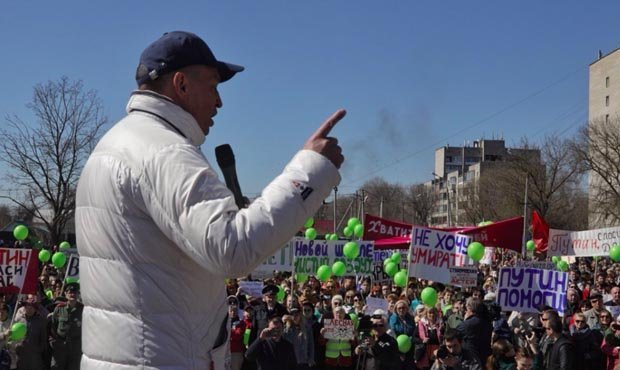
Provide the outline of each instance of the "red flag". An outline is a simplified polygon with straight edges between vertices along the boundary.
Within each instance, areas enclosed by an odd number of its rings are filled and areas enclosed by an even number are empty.
[[[469,228],[459,231],[459,233],[471,236],[473,241],[477,241],[486,246],[492,246],[499,248],[509,249],[521,253],[522,249],[523,226],[524,220],[522,216],[512,218],[495,222],[485,226]]]
[[[548,246],[549,229],[549,225],[545,221],[536,211],[532,211],[532,237],[535,244],[537,254],[538,253],[546,253]]]

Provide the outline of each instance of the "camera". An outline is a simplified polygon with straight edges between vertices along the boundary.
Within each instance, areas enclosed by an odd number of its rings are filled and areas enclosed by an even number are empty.
[[[450,354],[446,346],[445,345],[441,345],[438,349],[437,351],[437,355],[436,355],[438,359],[442,359],[442,360],[448,357]]]

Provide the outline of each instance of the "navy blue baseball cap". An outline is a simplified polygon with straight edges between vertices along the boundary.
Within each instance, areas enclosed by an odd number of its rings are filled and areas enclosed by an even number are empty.
[[[136,74],[136,80],[139,85],[154,80],[163,75],[191,65],[204,65],[217,68],[220,76],[220,82],[226,81],[233,77],[236,73],[244,70],[244,67],[237,65],[218,61],[206,43],[198,36],[192,33],[183,31],[168,32],[151,44],[142,52]]]

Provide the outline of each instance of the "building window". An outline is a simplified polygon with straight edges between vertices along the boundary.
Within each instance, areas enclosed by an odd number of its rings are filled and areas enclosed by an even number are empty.
[[[605,105],[608,106],[609,106],[609,96],[606,96],[605,101]]]
[[[605,84],[607,89],[609,86],[609,77],[606,77]]]

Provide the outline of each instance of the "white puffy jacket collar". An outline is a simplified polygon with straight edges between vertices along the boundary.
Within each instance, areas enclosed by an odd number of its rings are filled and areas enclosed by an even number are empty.
[[[132,112],[144,112],[152,114],[169,125],[172,130],[176,131],[190,141],[192,145],[199,146],[203,144],[205,140],[205,135],[192,115],[186,111],[167,97],[152,91],[146,90],[135,90],[132,94],[127,105],[126,110],[128,114]]]

